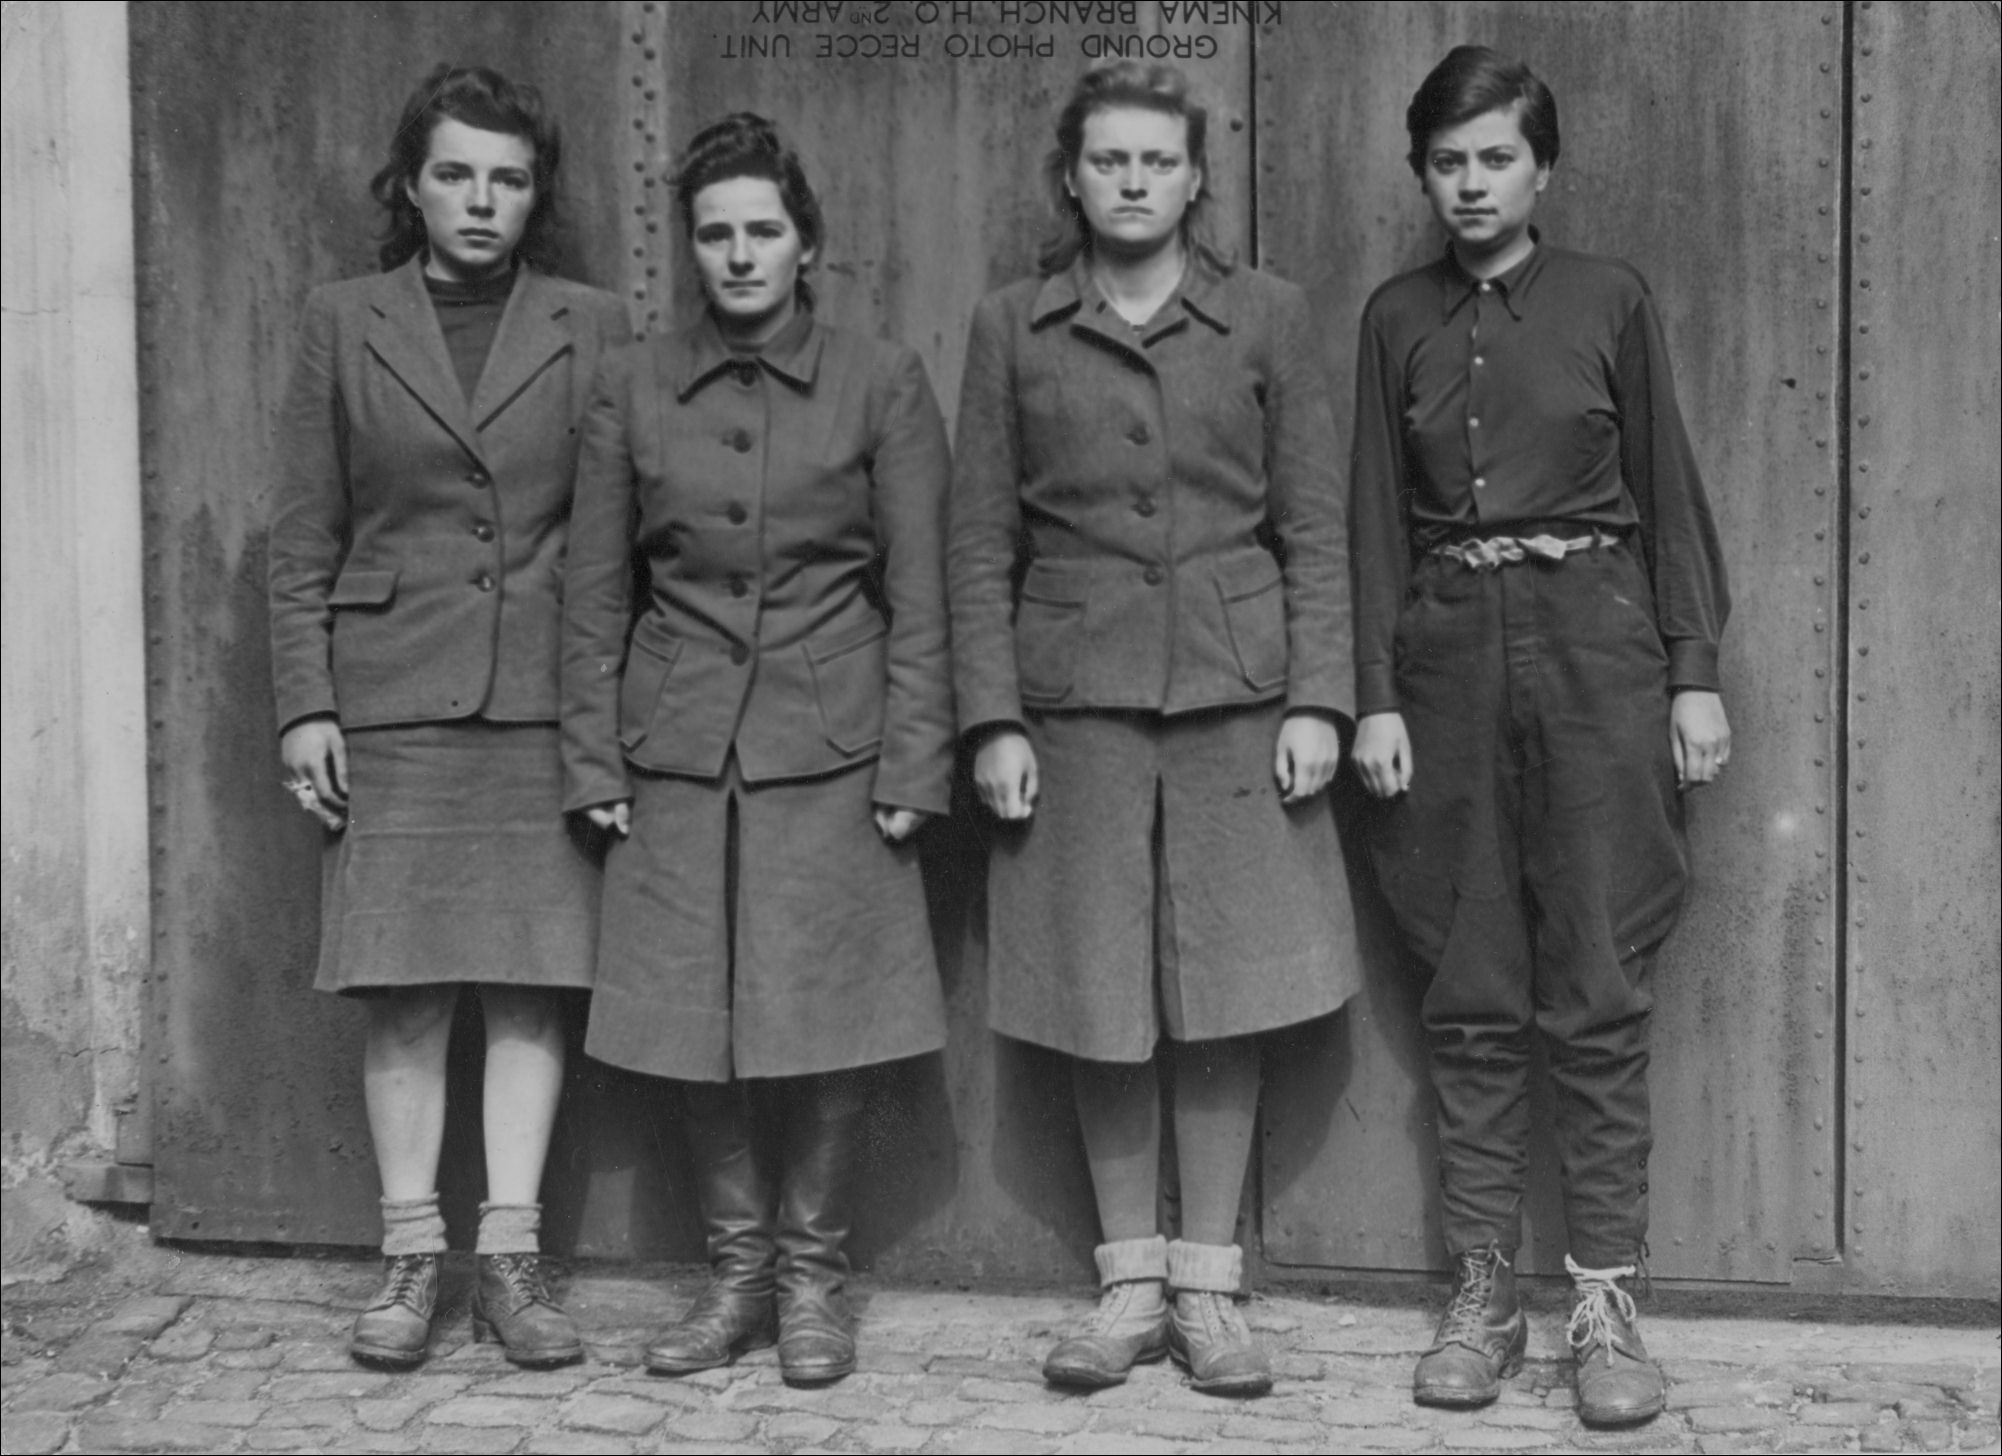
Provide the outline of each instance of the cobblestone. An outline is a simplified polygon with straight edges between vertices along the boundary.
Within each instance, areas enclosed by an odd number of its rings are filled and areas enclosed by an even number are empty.
[[[71,1424],[68,1416],[54,1413],[23,1412],[9,1415],[5,1423],[5,1444],[8,1451],[23,1456],[44,1456],[59,1451],[67,1441]]]

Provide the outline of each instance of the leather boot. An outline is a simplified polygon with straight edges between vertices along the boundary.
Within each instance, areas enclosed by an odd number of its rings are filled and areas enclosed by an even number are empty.
[[[1521,1310],[1512,1260],[1497,1247],[1462,1252],[1456,1256],[1456,1287],[1429,1349],[1419,1360],[1414,1375],[1414,1398],[1418,1404],[1456,1408],[1478,1407],[1498,1398],[1501,1381],[1514,1375],[1521,1368],[1527,1341],[1527,1320]]]
[[[855,1073],[835,1073],[795,1078],[786,1089],[784,1141],[785,1167],[778,1226],[777,1304],[781,1376],[790,1385],[818,1385],[843,1378],[855,1368],[853,1321],[846,1294],[849,1263],[843,1247],[851,1225],[847,1186],[864,1106],[864,1083]]]
[[[1587,1270],[1566,1256],[1566,1268],[1574,1280],[1575,1301],[1567,1333],[1577,1361],[1578,1412],[1583,1423],[1599,1426],[1628,1426],[1652,1419],[1665,1407],[1665,1378],[1647,1352],[1636,1327],[1637,1313],[1634,1300],[1618,1281],[1635,1276],[1637,1265]]]
[[[1242,1281],[1242,1254],[1237,1246],[1210,1246],[1177,1240],[1168,1245],[1169,1282],[1175,1293],[1169,1331],[1169,1354],[1190,1373],[1192,1387],[1200,1392],[1244,1396],[1263,1395],[1273,1384],[1270,1364],[1236,1307],[1235,1294]]]
[[[1169,1309],[1165,1294],[1167,1271],[1167,1242],[1158,1235],[1143,1239],[1126,1240],[1098,1246],[1093,1253],[1104,1292],[1087,1331],[1062,1340],[1047,1356],[1043,1369],[1045,1379],[1055,1384],[1099,1389],[1125,1382],[1133,1364],[1159,1361],[1167,1355]]]
[[[502,1343],[507,1360],[526,1367],[549,1367],[582,1358],[583,1347],[572,1319],[554,1302],[547,1288],[539,1254],[526,1253],[479,1254],[471,1314],[475,1341]]]
[[[358,1316],[351,1334],[349,1349],[351,1356],[367,1362],[400,1367],[414,1366],[423,1360],[427,1351],[429,1328],[437,1303],[441,1257],[436,1253],[400,1254],[385,1259],[384,1283],[373,1301]]]
[[[770,1346],[776,1337],[774,1301],[775,1193],[765,1161],[760,1158],[755,1124],[741,1084],[690,1084],[684,1088],[684,1127],[693,1161],[711,1271],[711,1283],[676,1323],[662,1332],[644,1354],[645,1369],[658,1374],[682,1374],[728,1364],[735,1353]]]

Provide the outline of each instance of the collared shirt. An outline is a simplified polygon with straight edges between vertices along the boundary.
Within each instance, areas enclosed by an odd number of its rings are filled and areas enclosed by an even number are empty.
[[[1299,288],[1248,268],[1225,272],[1197,256],[1164,306],[1137,328],[1104,301],[1083,260],[1065,273],[1022,280],[984,298],[974,314],[958,421],[949,566],[961,732],[1021,720],[1025,711],[1144,710],[1169,714],[1283,698],[1292,707],[1346,715],[1352,707],[1344,488],[1309,307]]]
[[[1670,689],[1717,690],[1717,648],[1729,603],[1717,533],[1677,405],[1662,330],[1645,281],[1628,264],[1538,244],[1527,259],[1496,279],[1476,281],[1450,255],[1383,285],[1366,306],[1360,331],[1353,469],[1353,543],[1357,592],[1356,647],[1359,713],[1396,711],[1392,641],[1414,555],[1442,542],[1503,535],[1635,532],[1653,579],[1656,623],[1668,654]]]

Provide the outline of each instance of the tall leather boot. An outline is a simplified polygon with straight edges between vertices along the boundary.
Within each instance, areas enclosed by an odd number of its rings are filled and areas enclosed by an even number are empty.
[[[689,1083],[684,1086],[684,1126],[695,1170],[698,1196],[706,1230],[712,1281],[677,1323],[663,1331],[643,1355],[647,1370],[661,1374],[682,1374],[727,1364],[737,1352],[769,1346],[776,1339],[774,1261],[775,1192],[766,1161],[760,1157],[754,1119],[742,1084]]]
[[[1420,1358],[1414,1373],[1413,1393],[1417,1404],[1469,1409],[1487,1404],[1499,1397],[1501,1381],[1519,1371],[1526,1350],[1527,1322],[1520,1306],[1512,1257],[1492,1246],[1458,1253],[1455,1258],[1455,1290],[1427,1352]]]
[[[843,1247],[851,1226],[848,1190],[866,1098],[863,1076],[853,1071],[792,1078],[785,1089],[784,1130],[785,1163],[778,1228],[778,1290],[779,1354],[782,1378],[791,1385],[817,1385],[840,1379],[855,1369],[854,1323],[845,1292],[850,1267]]]

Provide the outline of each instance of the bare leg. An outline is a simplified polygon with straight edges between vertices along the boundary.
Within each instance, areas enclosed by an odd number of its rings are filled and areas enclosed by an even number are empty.
[[[385,1200],[408,1203],[435,1195],[445,1112],[446,1056],[458,988],[453,983],[388,990],[366,998],[369,1018],[363,1072],[366,1109]]]
[[[1160,1092],[1154,1060],[1136,1064],[1072,1060],[1074,1097],[1100,1216],[1102,1239],[1107,1243],[1154,1237],[1158,1231],[1157,1191],[1160,1155]]]
[[[1174,1113],[1176,1148],[1181,1180],[1183,1239],[1208,1245],[1235,1245],[1238,1214],[1255,1123],[1260,1083],[1260,1049],[1256,1038],[1247,1036],[1176,1044]]]
[[[538,1203],[545,1161],[561,1089],[566,1049],[559,997],[544,989],[490,985],[480,986],[487,1040],[483,1090],[484,1134],[489,1202],[497,1204],[525,1205]]]

